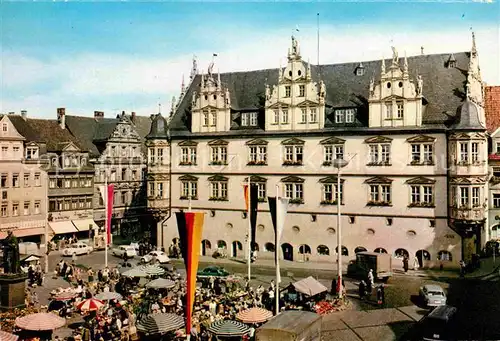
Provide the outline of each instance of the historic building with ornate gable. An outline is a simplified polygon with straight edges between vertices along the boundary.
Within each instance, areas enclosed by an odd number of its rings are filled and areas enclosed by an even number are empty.
[[[415,257],[425,266],[455,267],[461,259],[469,260],[489,238],[487,196],[488,190],[487,145],[482,83],[474,37],[471,51],[451,54],[400,56],[394,47],[392,59],[329,65],[311,65],[302,59],[298,40],[292,37],[287,65],[274,69],[227,73],[213,73],[213,63],[206,73],[199,73],[194,62],[189,86],[181,88],[181,97],[174,106],[170,117],[154,116],[146,143],[148,149],[148,207],[157,214],[157,244],[166,248],[178,237],[176,222],[171,213],[189,209],[207,212],[201,252],[209,256],[218,248],[225,248],[231,257],[245,257],[247,220],[242,185],[249,179],[259,185],[259,211],[257,221],[257,241],[260,257],[273,257],[276,249],[287,260],[313,260],[336,261],[336,201],[341,200],[343,254],[349,257],[362,250],[391,253],[395,258]],[[291,199],[280,246],[273,245],[274,234],[266,198],[277,194]],[[350,161],[342,170],[340,189],[337,183],[337,174],[332,165],[335,158]]]

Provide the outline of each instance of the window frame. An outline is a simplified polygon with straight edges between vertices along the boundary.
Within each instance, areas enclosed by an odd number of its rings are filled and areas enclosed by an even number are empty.
[[[303,145],[294,144],[294,145],[284,145],[283,161],[282,165],[293,165],[297,166],[299,165],[303,165],[304,159],[304,150]]]
[[[299,84],[299,92],[298,97],[305,97],[305,85],[301,84],[300,86]]]
[[[210,181],[210,195],[209,200],[212,201],[228,201],[228,181],[226,180],[213,180],[215,181]]]
[[[228,159],[227,146],[225,145],[218,145],[214,146],[210,146],[210,165],[227,165],[228,163]]]
[[[368,196],[369,198],[367,206],[392,206],[392,184],[388,183],[370,183],[368,189]]]
[[[283,191],[283,193],[284,197],[289,199],[289,203],[292,204],[303,204],[304,202],[304,190],[303,183],[301,182],[284,182]]]

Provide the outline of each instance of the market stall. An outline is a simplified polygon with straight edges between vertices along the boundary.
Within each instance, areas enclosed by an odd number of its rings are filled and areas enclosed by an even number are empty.
[[[256,330],[256,341],[287,341],[291,340],[312,341],[320,341],[321,337],[322,321],[321,316],[315,313],[303,311],[284,311],[267,322]]]

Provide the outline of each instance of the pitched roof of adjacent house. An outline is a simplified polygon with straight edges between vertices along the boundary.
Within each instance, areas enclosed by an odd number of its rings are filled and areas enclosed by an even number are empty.
[[[97,146],[98,143],[106,141],[111,135],[119,122],[120,122],[120,118],[105,118],[95,119],[95,117],[66,115],[66,125],[73,135],[77,138],[79,142],[87,148],[92,155],[97,156],[101,154]],[[139,136],[144,140],[145,136],[149,133],[151,122],[151,118],[144,116],[135,116],[132,122]],[[126,117],[130,119],[130,115]]]
[[[470,56],[468,52],[453,53],[456,63],[455,67],[447,67],[450,54],[421,55],[408,58],[409,72],[411,78],[415,79],[417,75],[421,75],[423,80],[423,94],[427,104],[423,117],[424,124],[442,124],[450,120],[455,114],[456,110],[465,98],[465,84]],[[376,81],[380,76],[381,60],[363,62],[364,74],[359,76],[354,73],[360,62],[315,66],[311,66],[313,80],[318,81],[318,71],[326,86],[326,93],[327,115],[336,107],[354,107],[367,102],[370,79],[374,76]],[[233,111],[262,109],[264,106],[265,84],[274,85],[278,83],[278,69],[272,69],[225,73],[221,74],[221,83],[229,89],[231,98],[231,107]],[[196,75],[179,104],[172,118],[170,127],[172,131],[185,132],[190,131],[189,122],[193,91],[198,91],[201,80],[201,75]],[[390,65],[391,61],[387,60],[385,65]]]
[[[11,115],[9,117],[20,134],[26,138],[26,141],[41,142],[46,143],[47,151],[52,152],[62,151],[67,143],[72,143],[83,151],[87,151],[84,145],[80,144],[77,138],[71,134],[71,132],[66,129],[61,128],[57,121],[55,120],[24,118],[18,115]]]
[[[487,129],[490,134],[497,130],[500,126],[500,86],[487,86],[485,88],[484,101],[486,120]]]

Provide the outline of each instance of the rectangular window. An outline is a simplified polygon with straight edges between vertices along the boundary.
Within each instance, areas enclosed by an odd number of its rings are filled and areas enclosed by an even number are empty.
[[[2,126],[2,130],[3,132],[7,132],[8,131],[8,127],[7,123],[3,123]]]
[[[344,121],[344,117],[345,111],[343,110],[336,110],[335,113],[335,123],[343,123]]]
[[[249,124],[249,120],[248,113],[242,113],[241,116],[241,125],[244,126],[248,126]]]
[[[7,174],[3,174],[1,175],[0,186],[2,188],[7,188],[8,186],[7,180],[8,176]]]
[[[212,182],[211,185],[211,193],[212,198],[219,198],[219,192],[220,194],[219,187],[219,183],[217,182]]]
[[[250,146],[249,149],[249,162],[256,162],[257,160],[257,150],[258,150],[257,146]]]
[[[299,97],[304,97],[305,95],[305,85],[299,85]]]
[[[276,124],[280,123],[279,122],[279,117],[280,115],[279,110],[274,110],[274,119],[273,123]]]
[[[294,161],[293,152],[293,146],[285,146],[285,161],[292,162]]]
[[[71,188],[71,180],[69,179],[65,179],[64,182],[64,188]]]
[[[39,187],[40,185],[41,187],[41,180],[40,173],[35,173],[34,176],[34,180],[35,186]]]
[[[72,188],[76,188],[80,187],[79,180],[78,178],[74,178],[73,180],[72,178],[72,182],[71,186]]]
[[[211,120],[211,126],[217,126],[217,111],[213,109],[210,111],[211,113],[212,122]]]
[[[344,146],[342,145],[335,145],[335,159],[344,159]]]
[[[87,197],[85,202],[86,204],[86,208],[88,209],[92,208],[93,204],[93,200],[92,197]]]
[[[30,203],[29,201],[25,201],[23,207],[23,215],[25,216],[30,215]]]
[[[250,118],[249,120],[249,124],[252,126],[257,126],[258,122],[258,117],[257,113],[253,112],[249,114]]]
[[[153,197],[155,196],[155,189],[154,184],[155,183],[152,182],[148,183],[148,196]]]
[[[74,210],[75,210],[79,208],[79,200],[77,199],[73,199],[72,202],[72,207],[70,207]]]
[[[346,111],[346,115],[345,122],[348,123],[354,123],[355,115],[356,110],[354,109],[347,109]]]
[[[189,150],[190,158],[190,162],[194,165],[196,165],[197,161],[197,151],[196,147],[190,147]]]
[[[302,164],[303,160],[303,147],[301,146],[295,146],[295,161],[298,163]]]
[[[192,182],[190,183],[191,191],[191,198],[193,199],[197,199],[198,195],[197,194],[197,182]]]
[[[301,183],[285,183],[284,192],[285,190],[285,197],[295,201],[295,203],[302,203],[304,198],[303,197],[303,184]]]
[[[434,203],[433,194],[433,187],[431,186],[422,186],[423,196],[422,195],[423,201],[422,199],[423,203],[428,204],[432,204]]]
[[[190,190],[190,182],[184,181],[186,182],[182,182],[182,196],[186,198],[189,198],[190,193],[189,188]]]
[[[370,162],[371,164],[375,164],[378,163],[379,157],[379,150],[378,145],[371,145],[369,146],[370,158]]]
[[[303,200],[303,184],[297,183],[295,185],[295,199],[299,199]]]
[[[466,142],[460,142],[459,144],[460,148],[459,161],[464,163],[468,161],[469,159],[468,147],[468,143]]]
[[[324,184],[323,187],[323,201],[327,203],[330,203],[334,201],[333,196],[333,184]]]
[[[56,187],[59,188],[64,188],[64,182],[62,178],[57,178],[56,181]]]
[[[285,184],[285,197],[290,198],[288,199],[293,199],[293,184]]]
[[[471,160],[474,164],[475,163],[479,162],[479,143],[475,142],[472,142],[471,145]]]
[[[375,204],[390,204],[391,202],[391,186],[382,184],[383,185],[370,185],[370,201]]]
[[[392,102],[388,102],[387,104],[386,102],[386,119],[391,119],[393,115],[392,114],[393,109]]]
[[[35,201],[34,206],[34,214],[39,214],[41,213],[40,209],[40,205],[41,205],[40,201]]]
[[[162,148],[158,148],[157,151],[157,162],[162,165],[164,160],[163,157],[163,153],[164,149]],[[122,180],[124,180],[123,177]]]
[[[379,186],[377,185],[370,185],[370,201],[373,202],[378,202],[379,200]]]
[[[282,122],[283,124],[287,124],[289,123],[288,110],[289,109],[283,109],[282,112]]]
[[[402,119],[404,115],[404,104],[401,102],[397,102],[397,117],[398,119]]]
[[[381,185],[381,193],[382,197],[381,198],[383,203],[390,203],[391,201],[391,189],[390,185]]]
[[[259,146],[258,149],[258,161],[261,162],[267,162],[267,147],[265,146]]]
[[[287,98],[291,97],[291,87],[289,86],[285,86],[285,97]]]
[[[154,164],[156,162],[155,149],[153,148],[149,148],[149,162],[150,164]]]
[[[14,157],[18,157],[19,155],[18,156],[20,149],[20,148],[16,146],[15,147],[14,145],[13,150]]]
[[[56,180],[54,179],[50,179],[49,182],[49,188],[56,188]]]
[[[36,147],[27,147],[26,150],[26,158],[27,160],[38,159],[38,148]]]
[[[126,181],[130,179],[127,178],[127,170],[124,168],[122,168],[121,173],[121,179],[122,181]]]
[[[325,145],[324,148],[324,162],[327,163],[331,163],[333,159],[333,146],[331,145]]]
[[[423,158],[425,163],[433,164],[433,145],[431,144],[424,144],[423,147]]]
[[[4,157],[4,158],[8,156],[8,148],[7,146],[3,146],[1,147],[2,157]]]
[[[15,173],[17,174],[13,174],[12,179],[12,187],[19,187],[19,174]]]
[[[500,154],[500,144],[498,141],[496,144],[496,154]]]
[[[181,163],[188,163],[189,161],[189,149],[186,147],[182,147],[181,150]]]
[[[14,216],[18,216],[19,214],[19,204],[17,203],[13,203],[12,206],[12,215]]]
[[[128,150],[127,146],[122,146],[121,151],[121,155],[122,157],[126,157],[128,156],[127,153],[127,148]]]
[[[203,118],[203,126],[208,126],[209,124],[209,114],[208,110],[203,110],[203,114],[202,112]]]
[[[416,186],[411,186],[411,203],[414,204],[418,204],[421,202],[420,197],[420,186],[418,185],[414,185]]]
[[[158,198],[162,198],[164,197],[163,184],[164,183],[157,183],[157,196]]]
[[[381,162],[384,164],[390,164],[391,160],[390,157],[390,144],[382,144],[381,147]]]
[[[210,148],[212,148],[211,156],[212,158],[212,163],[225,164],[227,164],[227,147],[223,146],[215,146]]]
[[[301,108],[301,119],[300,123],[306,123],[307,121],[307,109],[305,108]]]
[[[124,190],[121,194],[121,201],[123,205],[127,205],[128,203],[128,193],[125,191]]]
[[[494,193],[493,196],[493,207],[496,208],[500,208],[500,193]]]
[[[211,192],[212,194],[211,199],[214,200],[227,200],[228,196],[228,186],[227,182],[223,181],[214,181],[216,182],[211,182]]]
[[[469,188],[467,187],[460,187],[460,206],[463,207],[467,207],[469,204]]]
[[[262,182],[257,184],[258,188],[258,200],[261,201],[265,201],[267,196],[266,193],[266,183],[264,182]]]
[[[26,174],[25,172],[24,176],[23,187],[29,187],[29,184],[30,174]]]
[[[475,207],[479,207],[480,205],[480,188],[478,187],[472,187],[472,196],[471,194],[472,200],[472,206]]]
[[[6,204],[2,204],[1,209],[1,216],[3,217],[7,217],[8,215],[8,206]]]
[[[412,152],[411,159],[412,163],[420,163],[421,159],[421,148],[420,144],[412,144],[411,146]]]
[[[316,123],[317,121],[317,113],[316,108],[311,108],[310,111],[310,122],[312,123]]]

